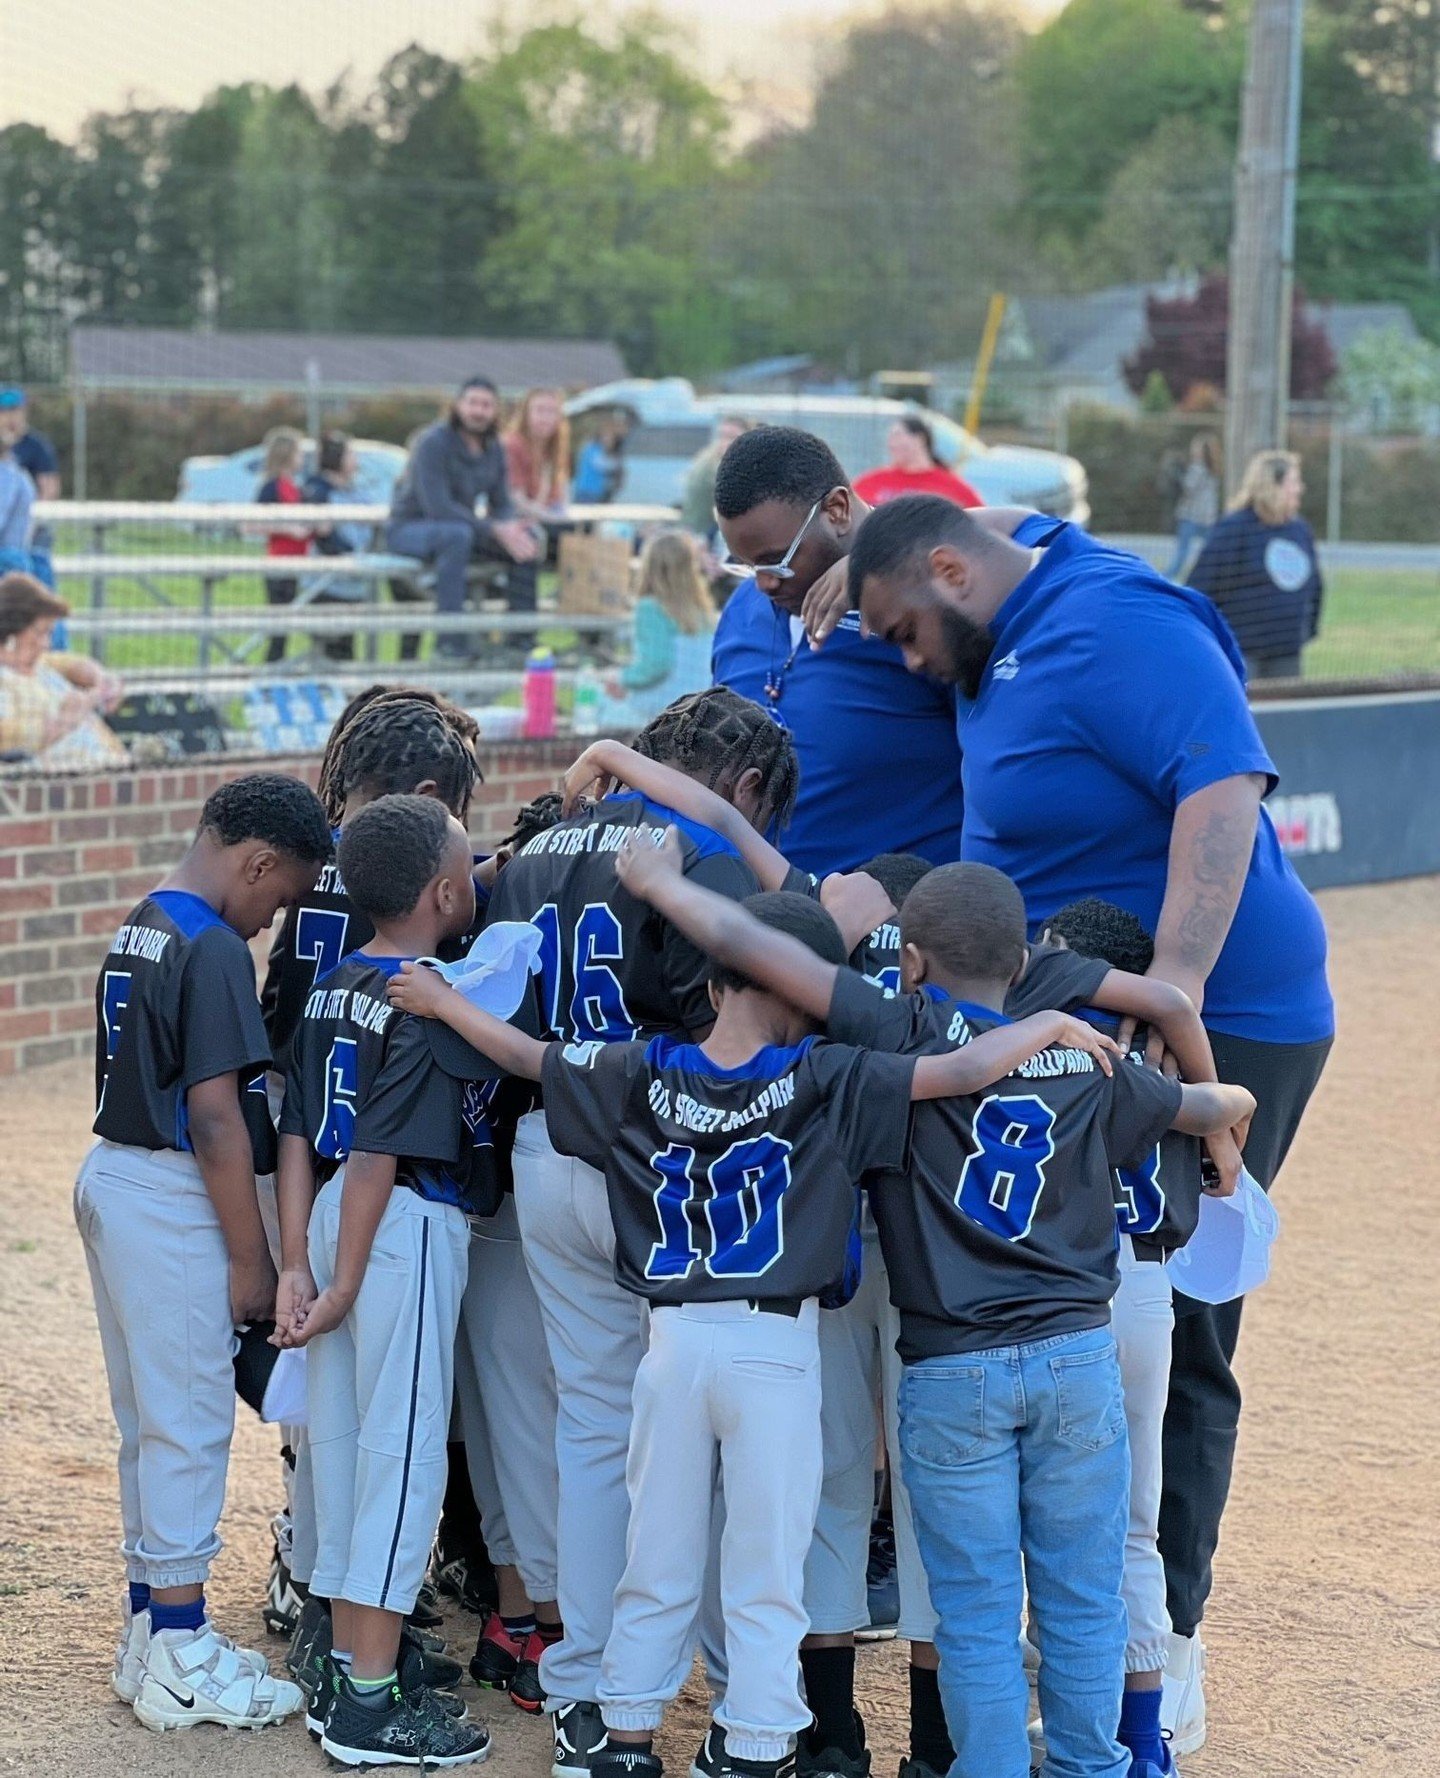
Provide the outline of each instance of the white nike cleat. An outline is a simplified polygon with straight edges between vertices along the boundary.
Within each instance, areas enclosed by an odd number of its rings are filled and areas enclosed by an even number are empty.
[[[274,1678],[267,1670],[255,1671],[255,1651],[238,1650],[220,1637],[207,1622],[199,1631],[165,1630],[151,1634],[139,1691],[132,1706],[139,1721],[157,1733],[207,1722],[235,1728],[256,1729],[280,1722],[303,1708],[303,1693],[291,1682]]]
[[[1172,1753],[1179,1755],[1193,1753],[1202,1747],[1206,1739],[1206,1710],[1203,1686],[1206,1664],[1206,1649],[1198,1633],[1188,1638],[1172,1633],[1168,1640],[1168,1657],[1163,1679],[1161,1710],[1161,1728],[1169,1734]]]
[[[127,1599],[125,1604],[121,1630],[117,1643],[112,1674],[112,1688],[119,1699],[128,1704],[133,1704],[140,1690],[150,1639],[150,1618],[148,1610],[133,1614]]]

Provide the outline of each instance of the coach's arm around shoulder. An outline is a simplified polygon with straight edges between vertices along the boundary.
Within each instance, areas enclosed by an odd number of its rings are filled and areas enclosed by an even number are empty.
[[[237,1325],[269,1318],[274,1310],[276,1280],[258,1204],[250,1138],[241,1109],[238,1073],[231,1071],[191,1085],[185,1097],[191,1146],[225,1239],[230,1262],[232,1312]]]

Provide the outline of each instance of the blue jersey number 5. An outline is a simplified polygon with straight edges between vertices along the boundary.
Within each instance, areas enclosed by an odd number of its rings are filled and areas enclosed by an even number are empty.
[[[315,1151],[328,1159],[343,1161],[349,1154],[353,1141],[358,1085],[358,1046],[354,1039],[336,1038],[327,1060],[324,1119],[315,1139]]]
[[[1009,1241],[1021,1240],[1029,1233],[1044,1186],[1046,1167],[1053,1153],[1054,1111],[1035,1095],[990,1096],[983,1100],[974,1120],[973,1131],[977,1149],[965,1161],[956,1195],[957,1206],[973,1221]]]

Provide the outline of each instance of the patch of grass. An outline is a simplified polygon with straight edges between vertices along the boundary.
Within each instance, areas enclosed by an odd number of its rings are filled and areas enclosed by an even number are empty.
[[[1328,576],[1320,635],[1305,653],[1305,678],[1313,680],[1377,677],[1397,673],[1440,673],[1440,574],[1424,571],[1345,568]]]
[[[19,1239],[11,1241],[8,1245],[8,1251],[17,1254],[30,1254],[38,1251],[38,1242],[32,1239]]]

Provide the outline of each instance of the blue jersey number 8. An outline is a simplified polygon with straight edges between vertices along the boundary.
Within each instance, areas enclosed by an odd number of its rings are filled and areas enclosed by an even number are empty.
[[[1055,1112],[1035,1095],[990,1096],[983,1100],[972,1124],[977,1150],[967,1157],[954,1200],[963,1213],[983,1227],[1009,1241],[1021,1240],[1029,1233],[1045,1182],[1046,1167],[1054,1152],[1053,1133]]]
[[[650,1162],[660,1180],[653,1196],[661,1232],[645,1266],[645,1277],[657,1281],[686,1278],[698,1260],[714,1278],[756,1278],[774,1266],[784,1250],[783,1199],[790,1182],[790,1144],[767,1134],[735,1143],[709,1166],[704,1177],[709,1194],[696,1197],[693,1170],[697,1157],[693,1148],[671,1143]]]
[[[336,1038],[327,1060],[324,1118],[315,1140],[315,1152],[329,1159],[342,1161],[348,1156],[353,1142],[358,1086],[358,1046],[354,1039]]]

